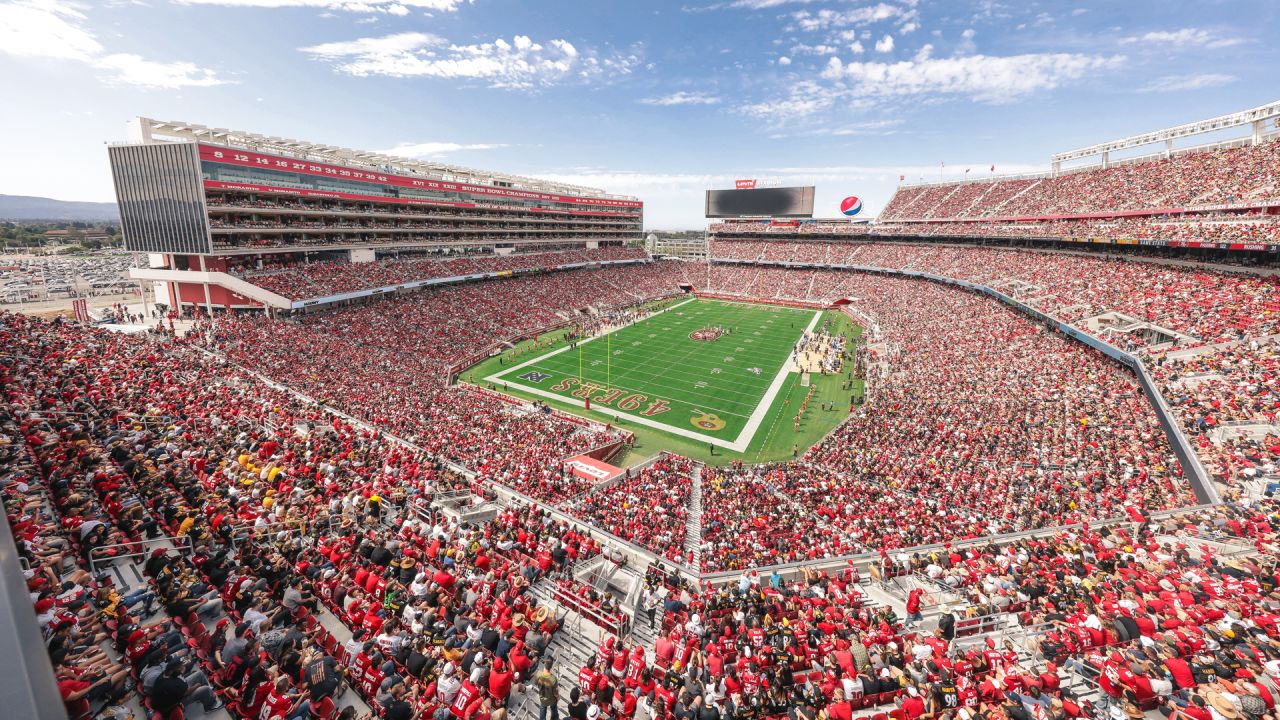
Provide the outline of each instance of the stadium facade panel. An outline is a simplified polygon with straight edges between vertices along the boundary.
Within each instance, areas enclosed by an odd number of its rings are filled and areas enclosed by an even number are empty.
[[[635,197],[608,194],[604,190],[443,165],[280,138],[139,118],[132,123],[129,143],[111,146],[108,153],[122,216],[125,248],[149,255],[149,267],[132,273],[136,280],[156,282],[155,291],[171,307],[202,304],[209,313],[215,308],[290,308],[289,299],[242,281],[255,275],[313,263],[369,263],[390,258],[501,257],[524,252],[609,251],[642,240],[643,203]]]

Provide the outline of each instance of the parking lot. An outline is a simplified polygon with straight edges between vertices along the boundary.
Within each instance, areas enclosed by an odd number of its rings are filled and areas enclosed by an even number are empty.
[[[70,256],[0,255],[0,308],[43,315],[69,312],[73,299],[86,298],[91,309],[121,302],[136,302],[140,299],[138,282],[129,278],[128,271],[136,261],[133,255],[115,250]]]

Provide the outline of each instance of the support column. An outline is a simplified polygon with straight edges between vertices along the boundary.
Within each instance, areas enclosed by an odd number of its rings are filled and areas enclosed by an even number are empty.
[[[207,316],[211,320],[213,316],[210,291],[209,290],[209,284],[207,281],[202,283],[204,295]],[[207,272],[206,268],[205,257],[202,255],[199,256],[199,268],[202,273]]]
[[[143,280],[140,279],[136,282],[140,291],[142,306],[143,324],[145,325],[149,319],[149,314],[146,294],[147,294],[145,285]]]

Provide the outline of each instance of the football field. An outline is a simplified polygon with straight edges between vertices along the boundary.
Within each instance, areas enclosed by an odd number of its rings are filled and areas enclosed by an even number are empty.
[[[790,375],[792,349],[805,330],[813,330],[822,314],[818,311],[707,300],[687,300],[640,321],[579,343],[577,347],[564,346],[489,375],[484,380],[546,398],[568,401],[644,425],[742,453],[760,428],[772,403]]]

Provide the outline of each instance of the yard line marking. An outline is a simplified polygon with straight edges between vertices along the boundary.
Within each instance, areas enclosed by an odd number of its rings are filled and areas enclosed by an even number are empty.
[[[719,403],[725,404],[740,410],[751,408],[753,404],[739,402],[727,403],[714,391],[724,388],[711,388],[713,394],[698,393],[683,389],[683,386],[675,386],[654,382],[646,382],[652,389],[642,391],[631,387],[614,382],[610,387],[614,389],[619,389],[627,392],[651,396],[654,389],[669,391],[662,399],[682,404],[691,405],[700,404],[689,401],[692,396],[697,396],[693,399],[710,399]],[[750,415],[725,409],[717,411],[723,414],[747,419]],[[579,404],[574,401],[583,399],[570,395],[555,396],[572,404]],[[559,373],[568,377],[573,377],[555,368],[542,367],[534,369]],[[512,386],[520,385],[510,380],[495,380],[497,382]],[[613,410],[608,405],[595,408],[603,412]],[[587,382],[595,382],[588,379]],[[711,403],[700,403],[706,405]]]
[[[762,422],[764,417],[780,390],[790,372],[785,362],[771,384],[763,400],[758,404],[734,445],[737,452],[744,452]],[[822,311],[815,312],[805,332],[811,332],[821,317]]]
[[[606,412],[618,418],[624,418],[633,422],[684,437],[700,440],[738,452],[745,452],[791,370],[785,356],[778,372],[762,399],[758,401],[744,428],[733,442],[692,431],[674,425],[610,408],[598,408],[598,412]],[[561,354],[573,348],[568,345],[484,378],[487,382],[498,383],[533,394],[574,405],[574,398],[509,380],[503,380],[502,377]],[[580,342],[580,346],[654,318],[664,313],[660,311],[648,317],[628,325],[617,327]],[[676,374],[668,367],[644,380],[645,384],[668,390],[675,390],[670,386],[653,380],[661,375]],[[753,310],[760,310],[761,306],[748,303],[736,303],[732,301],[713,300],[718,305],[736,305]],[[807,331],[812,331],[823,313],[818,309],[808,324]],[[786,308],[770,308],[775,312],[802,313],[806,310]],[[674,320],[677,330],[697,324]],[[692,298],[668,307],[669,311],[698,299]],[[740,413],[723,410],[722,414],[743,417]],[[638,367],[623,372],[619,378],[642,368]],[[637,392],[625,387],[621,387],[614,383],[612,387]],[[686,315],[683,311],[668,314],[676,316]],[[719,375],[720,368],[714,368],[709,372]],[[690,311],[690,315],[700,315],[702,311]],[[679,394],[696,394],[683,389]],[[553,368],[542,368],[563,373],[564,371]],[[733,406],[740,406],[741,402],[733,402]],[[744,338],[744,342],[752,343],[751,339]],[[760,336],[761,332],[757,330],[753,334]],[[680,400],[684,404],[692,404],[685,400]],[[659,347],[676,347],[664,344]],[[688,353],[684,353],[681,358],[688,357]],[[742,312],[743,318],[750,313]],[[729,380],[731,385],[740,385]],[[751,389],[755,384],[748,384]],[[695,347],[693,354],[698,353]]]
[[[670,388],[674,386],[661,381],[664,379],[683,380],[700,380],[706,378],[706,370],[702,368],[686,367],[681,366],[682,359],[669,366],[655,367],[650,365],[640,364],[622,371],[615,371],[612,385],[617,386],[624,386],[631,381],[640,381],[660,387]],[[747,390],[752,397],[757,397],[763,393],[764,387],[748,378],[735,373],[733,377],[727,377],[717,384],[717,389],[723,392],[735,392],[740,393]],[[563,357],[536,363],[532,369],[544,372],[549,372],[567,377],[577,377],[577,369]],[[587,359],[586,365],[597,369],[605,363],[602,358]],[[780,353],[768,360],[774,363],[785,361],[785,356]],[[510,377],[512,370],[495,374],[495,377]],[[595,376],[588,376],[581,379],[595,381],[603,379]]]
[[[707,442],[728,449],[741,452],[738,444],[685,429],[681,427],[656,421],[649,418],[609,408],[608,414],[662,431],[693,439]],[[531,387],[516,383],[506,382],[508,386],[537,395],[562,402],[566,401],[567,397],[537,388]]]
[[[539,361],[562,353],[571,349],[572,345],[567,345],[563,347],[532,359],[498,374],[506,374],[525,367]],[[629,325],[624,325],[612,329],[591,338],[581,341],[578,345],[584,345],[595,340],[627,327],[632,327]],[[681,303],[671,306],[671,308],[679,307],[695,300],[697,298],[692,298]],[[484,379],[491,381],[495,381],[496,376],[492,375]]]

